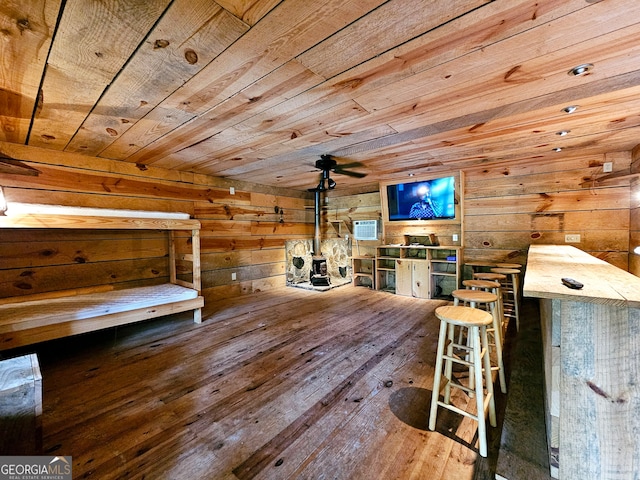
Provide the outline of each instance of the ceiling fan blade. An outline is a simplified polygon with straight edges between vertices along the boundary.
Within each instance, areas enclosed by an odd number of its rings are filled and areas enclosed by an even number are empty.
[[[349,163],[345,163],[337,164],[336,168],[339,169],[350,169],[355,168],[364,167],[364,164],[361,162],[353,162]]]
[[[323,172],[320,186],[324,184],[324,180],[328,179],[330,182],[329,173],[331,171],[338,174],[359,178],[364,178],[367,174],[348,170],[350,168],[356,168],[364,166],[361,162],[352,162],[343,164],[339,164],[332,155],[322,154],[320,159],[315,162],[315,167]],[[335,182],[332,183],[335,187]],[[329,188],[333,188],[331,185]]]
[[[341,168],[337,168],[333,170],[336,174],[339,174],[349,176],[356,178],[363,178],[367,176],[367,174],[348,170],[344,170]]]
[[[17,160],[4,157],[0,157],[0,173],[8,174],[23,175],[34,176],[38,176],[40,172],[36,169],[25,164]]]

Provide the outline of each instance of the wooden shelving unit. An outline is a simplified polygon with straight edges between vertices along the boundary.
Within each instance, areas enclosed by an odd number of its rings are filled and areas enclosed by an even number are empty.
[[[462,258],[463,248],[458,246],[393,245],[383,245],[376,248],[376,289],[398,294],[420,298],[448,298],[450,292],[461,285],[462,275]]]
[[[352,258],[352,282],[353,286],[364,286],[372,289],[376,289],[376,258],[371,256],[356,256]]]

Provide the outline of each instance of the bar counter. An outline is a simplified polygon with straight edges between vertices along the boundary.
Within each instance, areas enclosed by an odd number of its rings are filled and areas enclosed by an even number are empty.
[[[523,296],[538,298],[540,303],[545,377],[545,404],[548,442],[550,452],[551,476],[561,479],[640,479],[640,278],[571,246],[563,245],[531,245],[523,287]],[[569,289],[561,281],[566,276],[585,284],[581,290]]]

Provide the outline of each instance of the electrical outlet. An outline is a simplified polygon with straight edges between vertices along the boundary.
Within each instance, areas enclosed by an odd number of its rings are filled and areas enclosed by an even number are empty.
[[[235,195],[235,188],[232,186],[229,188],[230,192],[231,195]]]
[[[581,239],[581,238],[580,234],[566,234],[565,237],[565,243],[580,243]]]
[[[606,173],[612,172],[613,168],[613,163],[611,162],[605,162],[603,165],[603,172]]]
[[[238,278],[237,277],[236,272],[232,272],[231,275],[231,280],[234,281]]]
[[[455,242],[459,241],[458,240],[458,234],[453,234],[452,239]]]

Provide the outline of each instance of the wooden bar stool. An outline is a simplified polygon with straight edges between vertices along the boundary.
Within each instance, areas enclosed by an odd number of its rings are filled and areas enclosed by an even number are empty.
[[[502,283],[506,280],[507,276],[503,274],[496,272],[481,272],[473,274],[473,279],[480,280],[484,280],[497,281]]]
[[[508,268],[521,269],[522,267],[522,265],[517,263],[497,263],[494,268]]]
[[[441,320],[436,357],[436,363],[429,422],[429,430],[435,430],[438,405],[460,414],[469,417],[478,423],[479,452],[482,457],[487,457],[487,440],[485,414],[487,407],[489,411],[490,425],[496,426],[495,402],[494,398],[488,347],[487,326],[491,325],[493,320],[491,314],[485,311],[475,308],[460,306],[444,306],[436,308],[435,316]],[[477,413],[473,414],[450,404],[450,393],[451,387],[459,388],[470,394],[475,393]],[[452,366],[454,362],[461,364],[473,369],[475,388],[464,385],[459,382],[453,383]],[[467,329],[471,346],[454,344],[454,330],[455,326]],[[468,361],[454,355],[454,349],[468,351],[472,360]],[[440,401],[439,396],[443,373],[443,363],[445,368],[445,386],[444,400]],[[482,372],[484,371],[484,387]],[[485,386],[487,391],[485,396]],[[445,354],[445,345],[447,349]]]
[[[518,263],[497,263],[494,268],[501,268],[516,269],[520,270],[519,281],[519,285],[522,286],[522,273],[523,275],[522,265]],[[521,293],[520,291],[518,293],[520,296],[521,299]]]
[[[491,268],[492,273],[505,275],[507,279],[504,283],[505,287],[503,290],[503,299],[504,313],[505,317],[516,318],[516,327],[519,332],[519,325],[520,327],[519,316],[520,305],[519,292],[519,282],[520,270],[511,268]]]
[[[494,272],[480,272],[473,275],[473,280],[485,280],[497,282],[501,284],[500,290],[501,294],[501,313],[500,311],[502,322],[502,332],[503,338],[506,331],[508,324],[509,317],[505,315],[504,306],[504,288],[507,280],[507,276],[503,274]]]
[[[497,371],[502,392],[507,393],[504,365],[503,362],[503,346],[502,323],[498,306],[499,298],[497,294],[481,290],[459,289],[452,292],[454,300],[454,306],[459,306],[461,301],[473,308],[479,308],[484,305],[492,315],[492,327],[487,329],[487,333],[493,337],[493,343],[488,344],[495,346],[495,365],[490,369]]]
[[[496,267],[496,264],[491,262],[475,261],[468,261],[464,263],[464,265],[470,267],[472,275],[476,273],[482,272],[485,269],[493,268]]]
[[[502,320],[502,328],[500,329],[501,335],[502,345],[504,345],[504,335],[505,337],[504,324],[503,299],[501,290],[502,286],[500,282],[493,280],[475,280],[464,280],[462,283],[465,288],[473,290],[482,290],[490,292],[498,296],[498,318]]]

